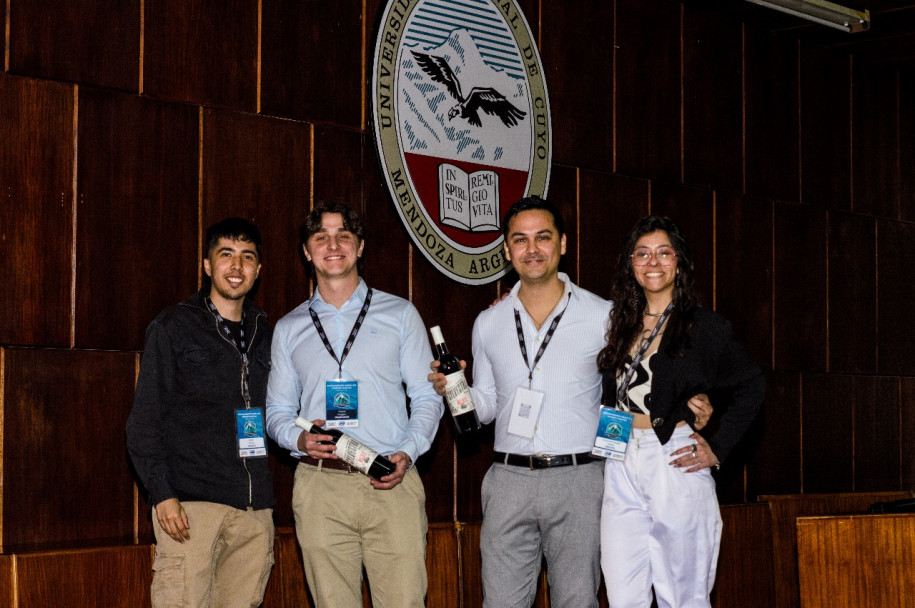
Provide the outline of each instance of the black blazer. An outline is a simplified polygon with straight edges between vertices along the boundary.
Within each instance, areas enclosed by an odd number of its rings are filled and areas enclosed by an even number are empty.
[[[652,425],[662,444],[667,444],[678,422],[685,420],[692,426],[696,417],[686,404],[691,397],[700,393],[708,393],[716,414],[723,411],[716,433],[707,441],[721,463],[744,434],[762,406],[765,390],[765,380],[761,371],[740,343],[733,337],[731,324],[715,312],[698,307],[694,309],[688,344],[680,357],[676,355],[671,347],[672,332],[665,332],[657,353],[649,360],[652,372],[651,401]],[[615,379],[608,378],[605,371],[604,380],[605,404],[615,401]]]

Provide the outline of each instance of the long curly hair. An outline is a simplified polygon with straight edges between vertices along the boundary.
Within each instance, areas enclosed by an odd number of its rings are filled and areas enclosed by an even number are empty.
[[[677,274],[673,294],[674,309],[666,323],[665,333],[671,334],[670,352],[675,355],[681,355],[687,346],[694,310],[698,303],[694,288],[694,266],[687,243],[680,229],[674,221],[667,217],[659,216],[648,216],[641,219],[624,239],[621,245],[616,272],[611,287],[611,299],[614,304],[606,337],[607,343],[598,356],[597,362],[600,370],[615,378],[623,371],[632,345],[638,338],[642,330],[643,313],[647,304],[643,289],[636,280],[631,261],[631,256],[637,242],[642,236],[658,231],[666,232],[677,255]]]

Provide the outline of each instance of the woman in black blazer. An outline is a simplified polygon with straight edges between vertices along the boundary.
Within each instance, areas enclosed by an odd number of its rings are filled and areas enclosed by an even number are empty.
[[[730,323],[715,313],[698,306],[694,292],[693,263],[680,229],[670,218],[650,216],[639,221],[624,242],[611,292],[614,303],[606,344],[597,361],[604,376],[604,405],[623,414],[612,414],[632,425],[624,458],[607,460],[601,526],[601,563],[611,608],[649,607],[653,589],[659,608],[707,607],[715,576],[722,523],[711,468],[717,468],[748,428],[762,404],[765,387],[763,374],[732,335]],[[717,411],[723,411],[717,430],[708,440],[694,430],[697,420],[687,401],[698,393],[710,394]]]

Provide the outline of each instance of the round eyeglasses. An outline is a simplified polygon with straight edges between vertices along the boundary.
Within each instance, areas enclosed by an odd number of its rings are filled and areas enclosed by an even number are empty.
[[[630,257],[634,266],[643,266],[648,265],[653,255],[661,266],[669,266],[673,264],[677,256],[674,250],[670,249],[661,249],[653,252],[648,250],[640,250],[630,255]]]

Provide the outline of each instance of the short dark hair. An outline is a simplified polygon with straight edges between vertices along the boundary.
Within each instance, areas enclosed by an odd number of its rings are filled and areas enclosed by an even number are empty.
[[[221,238],[244,241],[254,244],[259,262],[262,257],[262,239],[259,231],[255,224],[243,218],[231,217],[222,220],[212,225],[207,229],[205,238],[207,258]]]
[[[365,225],[357,213],[348,204],[324,201],[317,204],[309,213],[300,227],[299,232],[300,244],[305,245],[311,236],[322,230],[323,215],[329,213],[341,215],[344,229],[354,234],[360,242],[365,238]]]
[[[553,222],[560,236],[565,235],[564,221],[557,207],[548,201],[536,195],[532,195],[521,199],[514,203],[505,214],[503,220],[503,235],[506,241],[508,240],[509,228],[510,221],[521,212],[531,210],[542,210],[547,212],[552,216]]]

